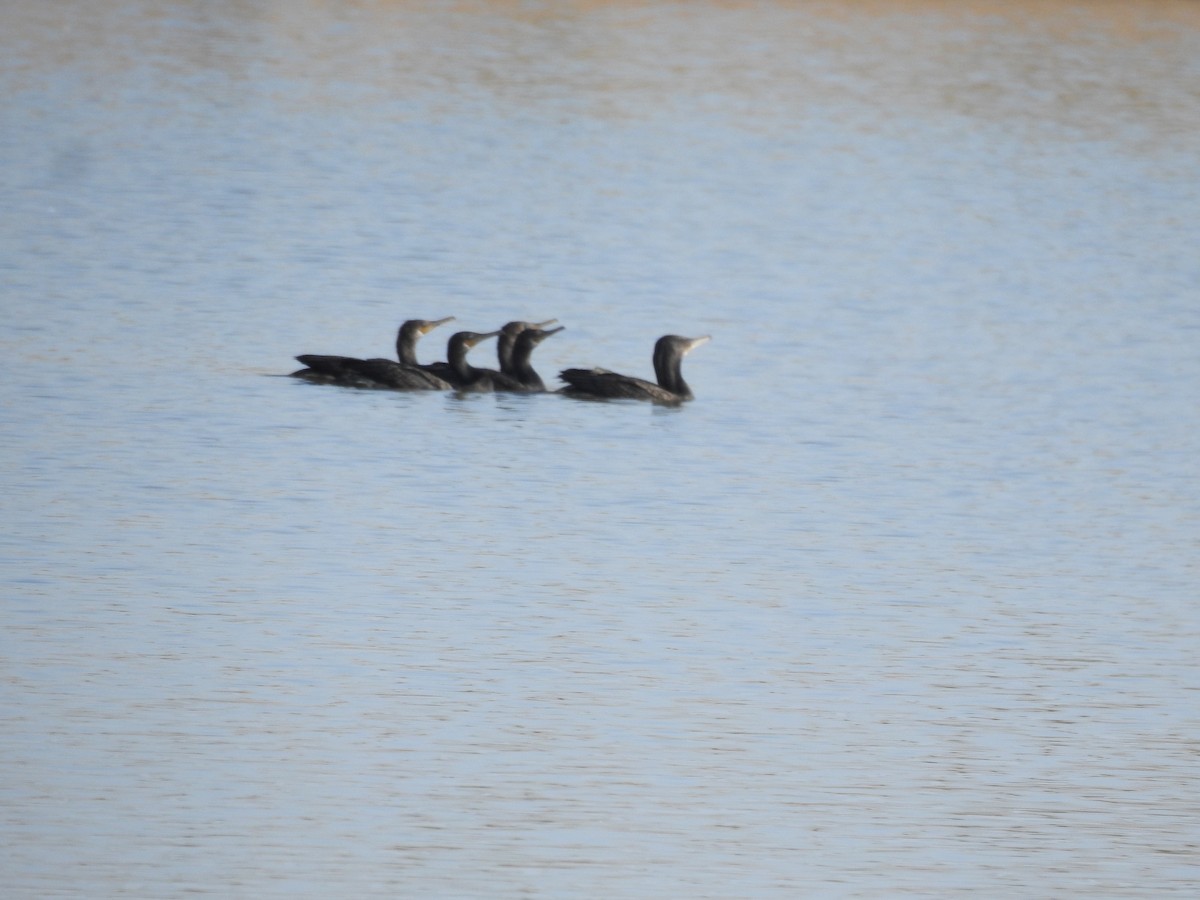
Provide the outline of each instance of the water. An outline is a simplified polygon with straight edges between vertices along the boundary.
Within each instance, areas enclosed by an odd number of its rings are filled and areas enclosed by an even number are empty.
[[[3,13],[0,252],[4,505],[0,861],[7,896],[962,896],[1193,896],[1200,884],[1197,631],[1200,534],[1200,225],[1200,23],[1191,4],[319,4],[9,3]],[[713,334],[684,366],[698,400],[680,409],[523,397],[352,392],[281,379],[299,352],[385,355],[402,318],[447,316],[468,329],[556,316],[568,327],[534,356],[545,377],[568,365],[600,365],[645,376],[657,334]],[[419,354],[439,359],[446,335],[435,331]]]

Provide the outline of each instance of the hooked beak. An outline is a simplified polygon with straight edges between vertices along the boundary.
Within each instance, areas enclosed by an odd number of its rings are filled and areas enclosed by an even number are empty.
[[[439,320],[427,322],[420,330],[422,334],[427,334],[435,328],[448,322],[454,321],[455,317],[451,316]]]
[[[465,339],[466,347],[473,347],[484,340],[494,337],[500,334],[500,331],[493,331],[493,332],[481,334],[477,333],[470,338]]]

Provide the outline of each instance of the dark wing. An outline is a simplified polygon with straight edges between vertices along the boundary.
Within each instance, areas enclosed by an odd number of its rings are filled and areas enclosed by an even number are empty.
[[[291,374],[292,376],[316,383],[356,387],[374,387],[378,386],[357,370],[365,361],[349,357],[314,355],[300,355],[295,358],[307,367]]]
[[[363,361],[357,368],[358,372],[381,387],[396,390],[449,390],[453,387],[444,380],[418,367],[406,366],[388,359],[377,358]]]
[[[354,358],[334,356],[304,355],[295,357],[308,368],[293,373],[293,376],[317,383],[334,384],[347,387],[404,390],[449,390],[452,386],[436,376],[417,368],[402,365],[394,361],[382,358],[363,360]]]
[[[544,391],[544,385],[538,386],[527,384],[516,378],[498,371],[490,370],[486,377],[490,378],[493,391],[510,392],[520,392],[524,393]]]
[[[453,386],[458,384],[459,380],[458,376],[448,362],[443,361],[427,364],[422,364],[419,368]]]
[[[475,378],[469,383],[456,382],[455,389],[464,392],[486,393],[495,391],[502,392],[530,392],[534,390],[517,379],[493,369],[475,369]]]
[[[679,403],[681,398],[657,385],[639,378],[623,375],[603,369],[567,369],[559,373],[559,378],[567,385],[562,392],[576,396],[613,399],[629,399],[667,403]]]

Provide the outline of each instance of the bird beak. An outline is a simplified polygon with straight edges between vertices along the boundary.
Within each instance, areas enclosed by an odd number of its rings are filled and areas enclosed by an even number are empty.
[[[455,317],[451,316],[439,320],[428,322],[421,330],[421,334],[427,334],[435,328],[448,322],[454,321]]]
[[[688,353],[695,348],[704,344],[711,340],[711,336],[703,336],[690,340],[688,344],[684,350],[684,354]]]
[[[544,321],[545,322],[534,323],[533,327],[537,329],[543,329],[547,326],[557,323],[557,319],[552,318],[552,319]],[[562,330],[561,328],[559,329],[555,329],[555,331]]]
[[[473,347],[484,340],[494,337],[500,334],[500,331],[493,331],[493,332],[482,334],[477,334],[474,338],[466,342],[468,347]]]

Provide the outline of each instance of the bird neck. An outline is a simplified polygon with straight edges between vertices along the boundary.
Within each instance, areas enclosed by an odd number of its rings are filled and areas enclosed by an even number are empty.
[[[512,337],[503,333],[498,337],[497,350],[497,356],[501,373],[508,375],[515,375],[515,363],[513,350],[516,340]]]
[[[529,357],[517,354],[512,358],[511,370],[508,374],[527,387],[539,390],[545,390],[544,382],[533,368]]]
[[[448,363],[457,377],[466,384],[475,381],[478,376],[477,370],[467,362],[468,347],[461,345],[450,347],[448,355]]]
[[[656,353],[653,362],[658,385],[666,390],[683,397],[690,397],[690,390],[683,378],[681,372],[681,358],[668,353]]]
[[[397,342],[396,346],[398,359],[401,364],[409,366],[418,366],[416,354],[417,335],[401,330],[397,338]]]

